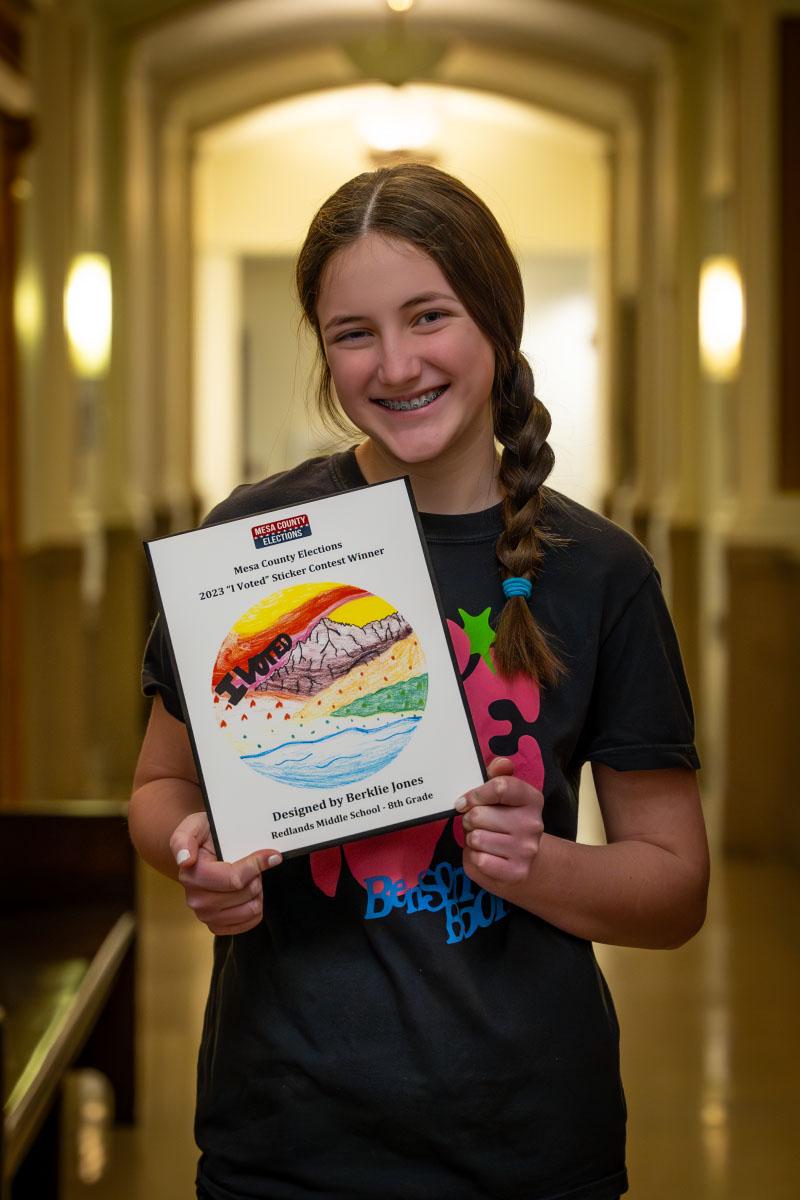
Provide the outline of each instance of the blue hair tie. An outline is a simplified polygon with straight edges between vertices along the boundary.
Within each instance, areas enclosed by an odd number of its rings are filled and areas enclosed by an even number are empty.
[[[502,588],[506,599],[519,596],[529,599],[532,593],[532,584],[530,580],[520,577],[509,577],[502,581]]]

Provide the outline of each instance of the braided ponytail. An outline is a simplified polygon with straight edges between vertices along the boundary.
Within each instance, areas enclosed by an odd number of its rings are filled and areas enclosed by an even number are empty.
[[[496,543],[496,553],[504,579],[534,580],[540,564],[544,545],[555,540],[541,528],[542,486],[553,467],[554,454],[546,439],[552,423],[549,412],[535,394],[532,370],[524,356],[518,350],[505,387],[496,387],[494,401],[494,429],[497,440],[503,446],[498,477],[504,496],[502,507],[504,530]],[[522,589],[512,589],[518,593],[507,598],[499,619],[493,651],[497,667],[504,675],[525,674],[546,685],[555,684],[565,670],[536,623]]]
[[[524,295],[519,266],[497,221],[483,201],[459,180],[431,166],[412,162],[361,174],[346,183],[324,203],[313,220],[297,262],[296,285],[306,319],[316,334],[321,372],[317,404],[330,421],[338,413],[316,310],[325,267],[334,254],[370,232],[403,241],[420,248],[439,266],[472,317],[494,346],[495,366],[492,400],[495,438],[504,446],[499,471],[505,528],[495,548],[504,579],[532,580],[539,568],[544,545],[558,540],[541,527],[542,485],[553,465],[553,453],[546,440],[551,425],[548,411],[535,396],[532,372],[520,349],[524,312]],[[532,616],[525,596],[515,595],[506,602],[498,624],[493,656],[504,675],[523,673],[546,685],[553,684],[564,670]]]

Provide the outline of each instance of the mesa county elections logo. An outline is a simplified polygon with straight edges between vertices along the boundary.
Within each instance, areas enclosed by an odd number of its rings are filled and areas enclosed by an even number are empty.
[[[296,515],[257,525],[251,529],[254,545],[260,549],[311,535],[312,530],[308,516],[304,514]]]
[[[211,692],[218,727],[232,742],[242,762],[260,774],[295,787],[332,789],[369,777],[390,763],[407,745],[422,717],[427,699],[428,679],[423,651],[410,624],[389,602],[353,585],[328,582],[299,584],[273,593],[245,612],[225,637],[212,669]]]

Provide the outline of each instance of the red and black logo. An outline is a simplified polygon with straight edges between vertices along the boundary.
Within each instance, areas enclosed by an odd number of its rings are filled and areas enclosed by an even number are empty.
[[[306,514],[299,514],[255,526],[251,531],[256,548],[264,549],[281,543],[312,535],[309,519]]]

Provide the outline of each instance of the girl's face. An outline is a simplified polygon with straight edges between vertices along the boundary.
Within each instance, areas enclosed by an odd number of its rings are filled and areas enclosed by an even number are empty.
[[[493,457],[493,434],[490,401],[495,359],[493,346],[465,309],[437,264],[426,254],[409,243],[370,233],[333,255],[323,272],[317,315],[336,394],[347,417],[366,434],[385,465],[410,466],[457,464],[462,471],[485,469],[488,454]]]

